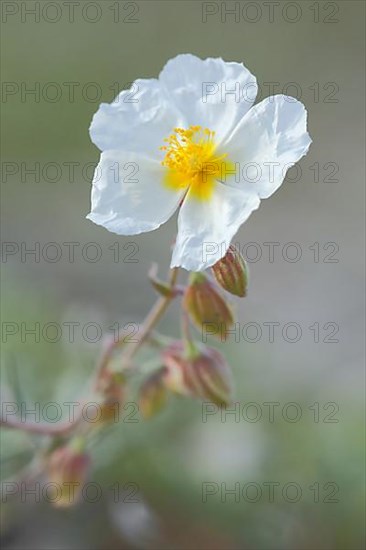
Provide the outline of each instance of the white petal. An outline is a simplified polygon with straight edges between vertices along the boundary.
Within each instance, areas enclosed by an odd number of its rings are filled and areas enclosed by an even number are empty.
[[[183,267],[189,271],[201,271],[212,265],[224,256],[233,237],[241,225],[259,205],[260,199],[254,194],[246,193],[239,189],[227,186],[217,181],[214,192],[210,200],[206,201],[198,201],[188,193],[180,210],[178,221],[178,233],[171,263],[171,267]]]
[[[218,140],[219,141],[229,134],[253,104],[257,93],[257,84],[256,79],[242,63],[226,62],[220,58],[216,59],[210,58],[203,60],[191,54],[182,54],[169,61],[159,75],[159,81],[167,90],[170,98],[176,105],[179,111],[183,114],[189,125],[199,125],[216,131]]]
[[[224,182],[238,186],[242,186],[251,191],[257,193],[260,198],[267,198],[275,192],[281,185],[288,169],[306,154],[312,141],[307,131],[307,113],[303,104],[293,98],[281,94],[267,98],[253,107],[240,122],[226,142],[220,146],[228,154],[228,158],[234,163],[238,163],[237,176],[229,178]]]
[[[131,235],[154,230],[169,219],[176,209],[184,194],[184,190],[178,193],[165,187],[162,182],[164,169],[159,162],[140,154],[110,150],[102,153],[100,161],[94,175],[92,191],[92,204],[91,211],[87,218],[113,232],[122,235]]]
[[[93,118],[89,131],[92,140],[100,150],[117,149],[136,152],[142,152],[160,157],[159,147],[163,144],[163,140],[171,134],[174,127],[184,124],[184,122],[172,104],[159,83],[157,79],[137,79],[129,90],[122,91],[111,104],[102,103]]]

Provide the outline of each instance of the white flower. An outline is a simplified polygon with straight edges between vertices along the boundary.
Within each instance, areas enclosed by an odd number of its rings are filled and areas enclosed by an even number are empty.
[[[90,129],[91,140],[102,150],[100,161],[94,175],[92,193],[92,207],[88,219],[118,234],[131,235],[154,230],[169,219],[179,206],[178,232],[171,263],[172,267],[180,266],[191,271],[202,271],[223,257],[239,227],[259,205],[262,198],[266,198],[276,191],[283,181],[287,170],[307,152],[311,141],[306,129],[306,110],[300,101],[278,94],[253,106],[257,90],[256,78],[242,64],[209,58],[204,61],[188,53],[169,60],[157,79],[137,79],[130,90],[121,92],[112,104],[102,104],[94,116]]]

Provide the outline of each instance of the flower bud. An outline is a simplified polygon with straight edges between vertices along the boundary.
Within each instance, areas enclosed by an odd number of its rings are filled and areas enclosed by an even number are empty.
[[[245,297],[247,293],[248,279],[248,266],[240,252],[234,245],[231,244],[225,256],[212,266],[212,272],[218,284],[227,291],[232,294],[241,297]]]
[[[116,373],[106,370],[101,377],[98,383],[98,391],[102,396],[100,408],[101,412],[100,417],[97,423],[99,426],[105,423],[116,422],[119,420],[119,413],[124,394],[123,385],[124,380],[119,373]]]
[[[80,439],[75,438],[69,445],[57,448],[50,455],[47,467],[48,477],[50,482],[55,484],[55,497],[53,501],[53,505],[59,507],[66,507],[75,504],[80,498],[84,484],[88,474],[90,466],[90,455],[83,450],[84,446]]]
[[[231,375],[230,368],[221,354],[215,349],[204,346],[196,347],[194,352],[191,350],[189,354],[183,342],[176,342],[164,351],[163,357],[164,363],[167,369],[164,378],[166,386],[171,390],[182,395],[189,395],[197,397],[205,401],[209,401],[219,405],[229,404],[231,399],[232,390],[231,383]]]
[[[166,401],[166,388],[163,381],[164,367],[156,372],[152,373],[144,382],[141,387],[140,392],[139,407],[144,418],[149,419],[162,409]]]
[[[226,335],[227,331],[232,325],[234,321],[232,312],[230,307],[225,300],[217,290],[212,282],[202,273],[192,273],[190,277],[189,285],[186,290],[183,300],[183,306],[199,330],[203,330],[204,325],[214,325],[217,329],[214,334],[221,338]]]

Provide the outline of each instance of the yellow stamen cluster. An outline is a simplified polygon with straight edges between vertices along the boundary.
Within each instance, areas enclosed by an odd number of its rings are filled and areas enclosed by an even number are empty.
[[[227,166],[232,166],[232,164],[223,161],[228,156],[225,154],[219,155],[215,154],[216,147],[214,142],[215,132],[200,126],[191,126],[187,129],[175,128],[173,134],[164,140],[168,144],[161,147],[161,150],[166,152],[162,165],[168,169],[165,178],[165,184],[169,187],[175,190],[184,189],[190,187],[191,195],[198,199],[205,200],[211,197],[215,181],[221,177],[223,170],[227,170]]]

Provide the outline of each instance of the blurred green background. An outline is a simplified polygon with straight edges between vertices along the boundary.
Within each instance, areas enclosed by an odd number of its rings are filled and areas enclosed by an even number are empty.
[[[116,92],[138,77],[155,77],[169,58],[184,52],[242,62],[257,76],[264,99],[269,93],[269,83],[275,83],[275,92],[298,96],[307,105],[312,146],[308,155],[300,162],[301,178],[293,167],[280,190],[257,211],[239,231],[235,243],[258,243],[263,257],[251,264],[250,296],[235,303],[240,326],[255,322],[263,332],[256,343],[253,331],[236,343],[234,337],[222,348],[232,367],[239,407],[255,402],[263,417],[253,423],[254,408],[238,420],[230,414],[223,423],[218,413],[203,422],[200,402],[172,398],[167,408],[150,422],[122,422],[111,429],[92,449],[94,464],[91,479],[104,488],[102,500],[60,512],[41,502],[11,500],[2,507],[3,548],[122,549],[358,549],[364,546],[364,422],[363,348],[364,330],[364,88],[365,4],[358,1],[316,2],[226,2],[227,9],[240,5],[239,21],[225,12],[225,3],[180,1],[84,2],[76,3],[73,23],[66,2],[2,2],[2,241],[32,247],[56,241],[64,251],[58,262],[22,258],[20,251],[2,261],[2,322],[33,323],[96,322],[106,331],[115,323],[140,322],[156,297],[146,281],[151,262],[158,261],[162,272],[168,266],[176,219],[152,234],[131,238],[118,237],[84,219],[89,210],[91,167],[100,154],[87,135],[90,121],[100,102],[111,102]],[[75,343],[70,344],[65,336],[57,343],[21,339],[20,332],[3,342],[4,394],[11,386],[16,397],[29,403],[76,400],[85,389],[101,346],[83,341],[78,330]],[[4,429],[2,433],[2,480],[11,478],[29,459],[41,441]],[[229,489],[256,482],[264,493],[255,503],[241,496],[238,503],[230,494],[222,503],[221,483]],[[137,502],[114,502],[112,485],[138,484]],[[170,336],[179,334],[178,309],[174,306],[160,326]],[[299,342],[289,343],[281,334],[286,323],[298,323],[302,332]],[[102,258],[94,263],[82,257],[81,248],[92,241],[100,247]],[[296,262],[285,261],[281,253],[290,241],[298,244],[303,256]],[[287,483],[297,483],[303,492],[297,503],[283,497],[282,490]],[[297,422],[290,422],[281,415],[286,404],[295,402],[303,414]],[[219,491],[202,502],[202,483],[215,483]],[[74,262],[69,262],[65,243],[78,242]],[[273,423],[269,421],[267,402],[278,402]],[[268,499],[268,482],[278,482],[273,503]],[[273,263],[269,259],[267,242],[278,242]],[[278,322],[273,343],[268,338],[268,322]],[[39,162],[40,178],[24,173]],[[117,241],[121,250],[120,261],[114,262],[113,250]],[[338,325],[337,342],[326,342],[334,327]],[[34,9],[41,9],[39,21],[23,10]],[[133,241],[136,262],[127,262]],[[319,342],[314,342],[314,324],[319,323]],[[314,484],[319,483],[319,503],[314,500]],[[75,178],[69,178],[70,163],[75,163]],[[337,502],[327,502],[335,486]],[[39,86],[36,96],[23,91]],[[246,247],[247,255],[255,256],[254,248]],[[203,11],[213,11],[203,23]],[[268,3],[275,11],[271,21]],[[319,422],[313,417],[319,406]],[[319,258],[313,257],[319,245]]]

